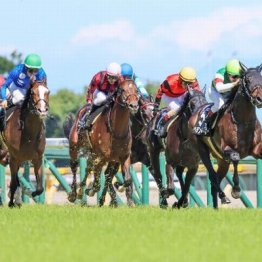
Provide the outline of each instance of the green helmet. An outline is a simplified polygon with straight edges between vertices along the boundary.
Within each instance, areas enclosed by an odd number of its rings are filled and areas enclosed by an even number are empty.
[[[36,54],[31,54],[27,55],[24,61],[25,66],[29,68],[33,68],[37,69],[41,68],[42,63],[41,60],[40,56]]]
[[[229,61],[226,65],[226,70],[227,74],[239,76],[240,74],[241,68],[239,62],[239,60],[235,59],[233,59]]]

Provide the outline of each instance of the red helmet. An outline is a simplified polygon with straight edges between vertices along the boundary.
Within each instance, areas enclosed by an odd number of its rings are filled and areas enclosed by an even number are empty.
[[[4,77],[0,75],[0,87],[4,84],[5,80],[5,78]]]

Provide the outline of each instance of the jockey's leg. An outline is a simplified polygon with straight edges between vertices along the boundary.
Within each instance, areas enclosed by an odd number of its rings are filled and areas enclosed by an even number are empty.
[[[91,119],[89,117],[92,112],[94,108],[94,106],[99,106],[103,104],[106,100],[107,99],[107,95],[104,92],[97,90],[94,93],[94,98],[92,106],[90,108],[87,113],[86,113],[81,121],[82,124],[83,122],[83,128],[88,129],[86,130],[91,130]]]
[[[166,124],[171,118],[176,116],[179,110],[180,109],[176,110],[172,110],[171,108],[171,110],[167,112],[167,113],[163,115],[159,122],[159,128],[158,126],[159,132],[159,136],[162,138],[166,137],[167,133],[167,131],[165,126]]]
[[[212,127],[213,117],[214,113],[218,111],[224,104],[225,102],[221,94],[216,91],[215,88],[211,87],[210,87],[208,91],[209,91],[209,95],[212,100],[214,104],[213,105],[206,108],[204,112],[203,111],[198,119],[198,120],[193,129],[193,133],[197,135],[202,135],[206,136],[210,135],[210,134]]]

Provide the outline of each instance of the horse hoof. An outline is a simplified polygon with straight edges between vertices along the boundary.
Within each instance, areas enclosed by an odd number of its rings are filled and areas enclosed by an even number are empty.
[[[165,209],[168,207],[168,204],[166,199],[162,199],[160,203],[160,208]]]
[[[15,204],[10,202],[8,204],[9,208],[14,208],[15,206]]]
[[[241,195],[241,190],[234,190],[234,187],[231,192],[231,196],[235,199],[239,199]]]
[[[22,204],[20,203],[14,203],[14,207],[16,207],[20,209],[22,206]]]
[[[118,187],[118,192],[123,193],[125,191],[125,187],[122,185]]]
[[[167,189],[168,197],[174,195],[174,189],[170,188]]]
[[[232,202],[228,199],[230,198],[224,197],[221,199],[221,203],[222,205],[226,204],[230,204]]]
[[[83,195],[83,191],[81,187],[77,190],[77,199],[82,199]]]
[[[118,207],[118,203],[115,201],[111,201],[109,205],[109,206],[113,208],[117,208]]]
[[[68,194],[68,198],[69,202],[73,202],[71,203],[75,202],[76,198],[76,194],[72,192]]]
[[[189,206],[189,202],[187,201],[185,202],[183,202],[182,207],[184,208],[188,208]]]
[[[95,195],[95,191],[92,189],[87,188],[85,191],[85,192],[89,197],[93,197]]]
[[[127,203],[128,207],[134,207],[135,205],[134,201],[128,201]]]

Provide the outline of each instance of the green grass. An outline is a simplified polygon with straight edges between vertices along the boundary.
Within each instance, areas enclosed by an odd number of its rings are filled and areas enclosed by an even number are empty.
[[[262,239],[262,210],[234,209],[218,210],[193,208],[185,210],[162,210],[155,207],[129,208],[123,207],[115,209],[107,208],[83,208],[75,206],[55,206],[25,205],[20,209],[9,209],[5,207],[0,210],[0,261],[115,261],[228,261],[257,261],[262,259],[262,251],[261,247]]]

